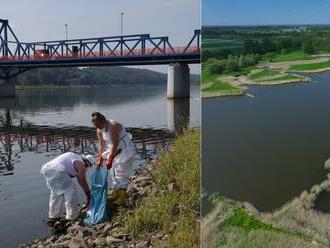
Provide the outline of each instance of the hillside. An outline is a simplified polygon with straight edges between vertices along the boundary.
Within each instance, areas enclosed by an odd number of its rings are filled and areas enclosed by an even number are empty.
[[[166,74],[153,71],[146,69],[141,69],[125,67],[95,67],[77,68],[73,67],[71,68],[43,68],[30,70],[20,75],[17,79],[16,84],[21,86],[40,85],[52,85],[65,86],[86,85],[91,86],[98,85],[121,84],[142,83],[147,84],[151,83],[166,84],[167,76]],[[192,82],[199,82],[199,76],[195,75],[192,75]]]

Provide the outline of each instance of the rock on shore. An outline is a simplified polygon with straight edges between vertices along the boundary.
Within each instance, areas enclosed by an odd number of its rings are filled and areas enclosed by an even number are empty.
[[[71,223],[63,222],[65,224],[58,223],[61,227],[60,234],[53,233],[49,238],[35,240],[28,244],[23,244],[18,247],[25,248],[83,248],[106,247],[121,247],[144,248],[153,247],[153,243],[158,243],[166,239],[168,235],[161,233],[150,233],[143,235],[137,239],[135,239],[128,234],[124,232],[124,228],[122,223],[111,216],[109,222],[104,223],[91,227],[83,225],[84,212],[75,222]],[[152,171],[154,170],[155,161],[153,161],[137,171],[136,175],[130,178],[130,183],[127,191],[128,195],[128,205],[131,207],[121,207],[114,210],[116,211],[131,211],[136,201],[157,190],[153,181]],[[172,185],[168,185],[168,190],[171,191],[174,186]]]

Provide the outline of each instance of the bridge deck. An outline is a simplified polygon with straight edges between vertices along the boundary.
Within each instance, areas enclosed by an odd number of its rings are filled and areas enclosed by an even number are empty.
[[[96,66],[113,65],[111,66],[120,65],[151,65],[158,64],[181,63],[190,63],[188,64],[200,63],[200,51],[196,46],[184,52],[182,48],[175,49],[176,53],[170,52],[166,53],[154,52],[147,52],[143,54],[139,51],[132,52],[126,51],[122,54],[113,54],[105,53],[101,55],[96,53],[85,55],[84,54],[63,56],[61,55],[51,55],[43,57],[43,58],[35,56],[17,56],[9,58],[7,57],[0,57],[0,67],[15,67],[19,66],[30,67],[44,67],[77,66]]]

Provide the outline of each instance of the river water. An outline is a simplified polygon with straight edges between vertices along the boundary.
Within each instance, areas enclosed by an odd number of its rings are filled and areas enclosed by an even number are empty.
[[[67,150],[82,153],[91,153],[96,154],[95,131],[92,127],[90,116],[91,112],[98,111],[110,118],[122,122],[132,134],[138,149],[139,157],[137,161],[138,166],[142,165],[159,151],[167,146],[177,132],[181,131],[182,126],[200,126],[200,109],[199,86],[191,86],[191,101],[172,101],[166,100],[166,85],[153,85],[135,84],[94,88],[60,89],[48,90],[18,91],[16,97],[12,99],[0,99],[0,247],[12,248],[21,243],[47,235],[49,231],[45,223],[48,216],[48,206],[49,192],[43,178],[39,173],[41,165]]]
[[[324,163],[330,156],[330,72],[326,72],[307,76],[312,77],[313,83],[300,83],[278,86],[258,86],[250,87],[248,93],[255,97],[244,96],[207,99],[202,100],[202,120],[203,188],[208,193],[219,193],[233,199],[251,202],[260,210],[274,210],[313,185],[319,183],[325,179],[327,173],[324,168]],[[207,213],[211,207],[205,201],[203,207],[203,214]]]

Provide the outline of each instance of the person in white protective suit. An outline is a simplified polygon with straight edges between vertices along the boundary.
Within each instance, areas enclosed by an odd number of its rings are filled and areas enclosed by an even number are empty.
[[[136,152],[135,144],[132,141],[132,136],[125,129],[122,124],[113,120],[107,120],[100,112],[94,112],[92,115],[92,121],[97,130],[97,136],[99,143],[99,153],[97,165],[101,167],[105,159],[107,169],[112,169],[112,179],[113,191],[110,197],[114,204],[119,205],[125,205],[127,196],[126,191],[128,186],[130,174],[131,174]]]
[[[86,205],[88,206],[90,201],[90,190],[86,178],[86,170],[94,165],[94,160],[92,155],[81,155],[70,152],[66,152],[43,165],[40,172],[45,177],[47,185],[50,190],[49,211],[49,219],[48,223],[50,224],[56,221],[61,215],[62,204],[64,203],[66,211],[66,220],[73,220],[77,218],[79,214],[79,205],[77,189],[73,179],[77,178],[79,184],[86,195],[87,201]]]

